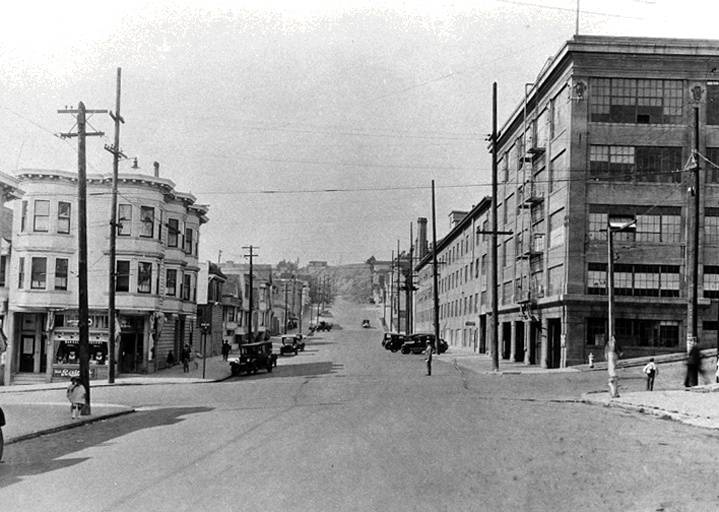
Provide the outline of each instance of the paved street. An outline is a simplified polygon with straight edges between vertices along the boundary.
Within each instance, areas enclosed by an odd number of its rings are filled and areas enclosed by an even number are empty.
[[[583,404],[578,400],[583,392],[602,388],[605,377],[601,372],[505,375],[480,374],[458,369],[449,361],[436,364],[432,377],[425,376],[423,357],[390,353],[381,348],[376,310],[337,302],[331,321],[338,327],[311,339],[304,354],[281,358],[274,372],[208,384],[180,384],[94,388],[93,401],[135,406],[135,413],[8,446],[0,472],[0,510],[101,510],[106,511],[169,510],[332,510],[559,510],[710,511],[719,508],[716,456],[719,436],[711,431],[612,408]],[[31,400],[56,401],[60,390],[27,393]],[[361,318],[371,318],[374,329],[360,329]]]

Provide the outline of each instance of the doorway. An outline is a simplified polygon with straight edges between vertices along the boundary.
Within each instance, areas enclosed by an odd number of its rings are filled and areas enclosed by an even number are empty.
[[[123,317],[121,321],[121,330],[119,352],[118,368],[120,373],[138,373],[143,367],[144,360],[143,356],[144,322],[144,317]]]
[[[525,350],[524,346],[525,336],[525,329],[524,331],[525,321],[516,321],[515,324],[515,353],[514,362],[524,362],[525,356]]]
[[[557,318],[558,319],[548,319],[548,325],[547,340],[548,344],[547,351],[547,368],[559,368],[561,365],[561,319]]]
[[[503,322],[501,327],[502,331],[501,350],[501,357],[505,360],[509,359],[511,339],[511,322]]]

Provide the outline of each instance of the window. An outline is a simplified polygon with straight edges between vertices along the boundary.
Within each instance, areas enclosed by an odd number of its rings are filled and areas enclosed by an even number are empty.
[[[707,82],[707,94],[706,98],[707,102],[707,109],[706,124],[711,125],[719,125],[719,82]],[[715,162],[717,160],[711,160]]]
[[[606,295],[607,291],[607,265],[603,263],[592,263],[588,263],[587,282],[587,293],[593,295]]]
[[[2,255],[4,256],[0,256],[0,287],[2,287],[6,286],[6,274],[7,260],[7,256]]]
[[[132,208],[130,204],[118,204],[118,235],[123,236],[128,236],[131,234],[132,218]]]
[[[602,318],[587,318],[587,327],[586,331],[587,335],[586,344],[589,345],[603,346],[606,329],[606,319]]]
[[[682,167],[682,147],[644,146],[624,146],[590,145],[590,174],[593,179],[612,181],[667,182],[679,183],[681,179],[681,175],[679,171]]]
[[[116,260],[116,286],[115,288],[117,292],[129,292],[130,270],[130,261],[124,260]]]
[[[660,296],[660,276],[659,267],[655,265],[634,265],[634,296]]]
[[[56,258],[55,263],[55,290],[68,290],[68,259],[64,258]]]
[[[71,203],[62,201],[58,203],[58,206],[57,232],[60,233],[66,234],[70,233],[71,213]]]
[[[24,200],[23,200],[21,204],[21,225],[20,230],[21,232],[25,232],[26,230],[27,216],[28,205],[28,201]]]
[[[186,228],[185,231],[184,252],[188,254],[192,254],[193,242],[193,230],[190,228]]]
[[[706,179],[707,183],[719,183],[719,147],[706,147],[706,158],[715,165],[706,162],[701,166],[706,169]],[[716,101],[719,103],[719,96]],[[719,120],[718,122],[715,124],[719,124]]]
[[[682,120],[683,100],[684,91],[680,80],[628,79],[591,78],[590,83],[590,120],[596,122],[630,123],[647,124],[680,124]]]
[[[47,232],[49,228],[49,207],[50,201],[44,200],[35,200],[34,205],[34,217],[33,230],[37,232]]]
[[[169,218],[168,221],[168,247],[178,247],[179,229],[179,223],[178,219]]]
[[[549,216],[549,239],[548,248],[556,247],[564,244],[564,210],[562,209]]]
[[[548,280],[548,296],[557,295],[563,293],[564,289],[564,270],[563,265],[559,265],[559,266],[549,269]]]
[[[152,238],[154,235],[155,208],[146,206],[141,206],[140,211],[140,221],[141,219],[140,236],[143,237]]]
[[[177,269],[166,269],[166,295],[171,296],[176,296],[177,280]]]
[[[186,272],[183,276],[183,284],[181,292],[183,300],[190,300],[191,295],[192,275]]]
[[[24,287],[25,270],[24,266],[25,260],[24,256],[19,258],[18,269],[18,289],[23,289]]]
[[[138,293],[143,293],[147,294],[151,293],[152,273],[152,263],[148,262],[139,262],[138,267],[138,282],[137,289]]]
[[[31,289],[46,289],[46,281],[47,259],[43,257],[33,257],[31,260]]]

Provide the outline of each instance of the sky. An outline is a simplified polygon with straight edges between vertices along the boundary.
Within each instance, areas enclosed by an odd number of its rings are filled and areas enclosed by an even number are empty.
[[[448,232],[450,210],[468,210],[490,192],[491,166],[486,137],[491,130],[491,84],[497,81],[499,126],[521,101],[525,83],[533,81],[544,64],[575,33],[577,0],[372,1],[174,0],[106,2],[102,1],[28,1],[3,5],[0,26],[0,170],[12,175],[22,168],[77,170],[76,141],[55,136],[74,127],[72,118],[56,111],[83,101],[87,108],[115,110],[116,68],[122,69],[120,149],[130,158],[120,163],[120,173],[153,173],[153,161],[160,162],[160,175],[173,181],[178,191],[194,193],[199,203],[209,205],[209,222],[200,229],[200,259],[243,261],[243,246],[255,245],[258,263],[321,260],[334,264],[363,262],[368,258],[389,259],[399,240],[402,251],[409,246],[410,225],[419,217],[431,218],[431,181],[435,180],[438,239]],[[579,34],[661,37],[717,38],[715,2],[696,0],[580,0]],[[94,115],[88,122],[106,136],[87,139],[88,173],[112,173],[112,155],[103,148],[113,142],[113,122],[108,115]],[[130,168],[135,157],[140,169]]]

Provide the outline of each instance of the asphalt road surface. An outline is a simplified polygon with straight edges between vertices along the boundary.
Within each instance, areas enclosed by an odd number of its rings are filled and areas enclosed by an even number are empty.
[[[281,358],[274,373],[239,377],[215,384],[94,388],[93,401],[123,403],[137,407],[137,413],[8,446],[0,474],[0,511],[353,511],[719,511],[718,466],[719,436],[714,432],[614,409],[582,404],[576,400],[582,392],[603,388],[605,376],[598,373],[535,375],[481,375],[459,370],[449,363],[435,364],[432,377],[425,376],[424,356],[386,352],[380,345],[381,332],[375,308],[338,301],[332,309],[334,329],[310,339],[304,354]],[[376,328],[361,329],[361,319],[368,317]],[[31,395],[38,400],[45,399],[44,392]]]

